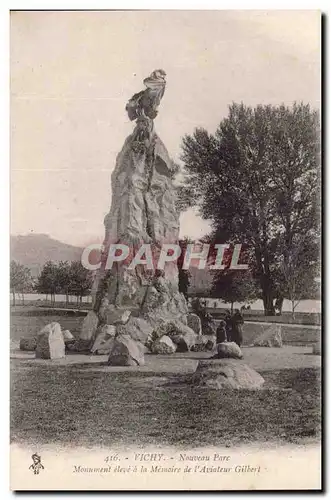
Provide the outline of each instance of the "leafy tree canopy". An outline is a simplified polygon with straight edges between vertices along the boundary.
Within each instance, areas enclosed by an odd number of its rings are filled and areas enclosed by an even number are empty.
[[[233,242],[246,244],[251,251],[250,270],[259,281],[266,314],[274,314],[273,299],[277,294],[276,283],[281,257],[286,258],[286,252],[291,253],[296,245],[297,238],[305,235],[318,244],[320,223],[319,204],[319,116],[309,105],[295,104],[291,107],[284,106],[259,106],[255,108],[235,103],[230,106],[228,116],[222,120],[215,134],[209,134],[205,129],[197,129],[192,136],[185,136],[182,144],[185,179],[180,191],[182,206],[199,206],[202,217],[212,222],[212,238],[216,243]]]

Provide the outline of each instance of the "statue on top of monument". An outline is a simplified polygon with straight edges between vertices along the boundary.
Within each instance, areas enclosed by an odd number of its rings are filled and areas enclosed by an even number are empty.
[[[159,69],[152,72],[150,76],[144,79],[143,82],[146,87],[146,89],[134,95],[128,102],[126,106],[126,110],[131,121],[138,119],[140,117],[147,117],[153,120],[157,115],[157,109],[164,94],[166,82],[165,80],[166,74],[164,70]]]

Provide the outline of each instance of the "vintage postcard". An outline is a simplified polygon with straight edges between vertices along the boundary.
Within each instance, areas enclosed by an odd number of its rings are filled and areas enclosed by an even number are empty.
[[[10,17],[11,243],[10,282],[11,312],[11,490],[127,490],[134,491],[318,490],[322,489],[321,436],[321,184],[320,147],[321,125],[321,13],[317,11],[106,11],[12,11]]]

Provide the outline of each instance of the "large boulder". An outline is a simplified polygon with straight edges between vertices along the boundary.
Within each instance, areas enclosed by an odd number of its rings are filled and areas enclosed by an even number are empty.
[[[111,325],[104,325],[99,327],[96,334],[96,338],[92,347],[91,350],[92,353],[102,355],[109,354],[113,348],[114,341],[116,333],[115,326]]]
[[[61,328],[60,324],[56,322],[52,322],[44,327],[39,333],[37,339],[37,344],[35,352],[36,358],[45,359],[60,359],[65,357],[65,345]]]
[[[283,347],[282,337],[281,332],[281,325],[277,325],[275,324],[270,326],[267,330],[257,337],[253,343],[253,346],[264,347],[279,347],[279,348]]]
[[[79,340],[86,341],[91,341],[93,338],[96,332],[99,320],[98,315],[93,311],[89,311],[83,322]]]
[[[98,315],[94,311],[90,311],[84,319],[81,330],[80,336],[73,345],[72,350],[79,352],[86,352],[90,351],[91,344],[92,344],[95,337],[99,321]]]
[[[223,342],[225,343],[221,343],[217,344],[217,354],[214,356],[220,359],[229,358],[238,359],[242,359],[243,355],[241,350],[239,346],[234,342]]]
[[[144,355],[143,349],[141,344],[135,341],[128,335],[120,335],[114,339],[113,346],[108,359],[108,365],[117,366],[141,366],[145,364]]]
[[[176,351],[177,347],[172,340],[168,336],[164,335],[159,339],[154,342],[151,346],[150,349],[153,354],[172,354]]]
[[[126,324],[116,324],[116,335],[129,335],[133,340],[138,341],[144,344],[147,344],[152,335],[153,331],[153,327],[144,318],[131,316]]]
[[[19,346],[20,350],[27,351],[33,351],[36,349],[37,343],[37,337],[35,336],[31,337],[24,337],[20,339],[20,343]]]
[[[189,313],[187,316],[187,324],[197,335],[201,335],[202,333],[201,320],[199,316],[198,315],[193,313]]]
[[[199,361],[199,363],[196,371],[193,375],[192,381],[194,385],[215,389],[250,389],[252,390],[261,388],[264,383],[263,377],[253,369],[241,361],[230,359],[223,359],[221,360],[209,360]]]

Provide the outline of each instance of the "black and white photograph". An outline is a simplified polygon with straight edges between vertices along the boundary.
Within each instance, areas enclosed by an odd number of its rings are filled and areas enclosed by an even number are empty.
[[[10,410],[10,489],[16,491],[76,490],[111,491],[215,491],[322,490],[322,296],[321,221],[322,199],[321,138],[321,11],[313,10],[11,10],[10,15],[10,291]]]

